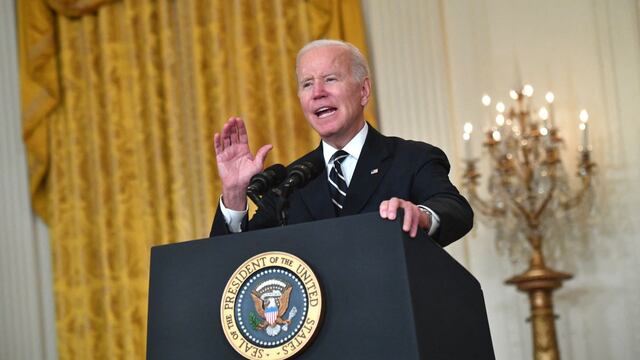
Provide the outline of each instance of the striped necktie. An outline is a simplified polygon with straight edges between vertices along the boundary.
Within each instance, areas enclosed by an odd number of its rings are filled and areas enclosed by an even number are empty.
[[[329,188],[332,202],[334,205],[337,215],[340,215],[342,209],[346,199],[346,193],[348,188],[341,163],[349,154],[343,150],[339,150],[332,155],[330,162],[333,164],[329,175]]]

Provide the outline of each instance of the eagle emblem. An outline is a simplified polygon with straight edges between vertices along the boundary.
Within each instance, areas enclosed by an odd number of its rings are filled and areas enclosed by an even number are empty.
[[[289,306],[289,301],[292,289],[291,285],[283,281],[275,279],[270,279],[259,284],[251,294],[257,315],[252,312],[249,316],[250,322],[255,330],[264,330],[270,336],[277,336],[282,331],[287,331],[292,319],[296,315],[297,311],[295,305],[291,310],[286,318],[284,318]]]
[[[240,265],[228,281],[221,299],[220,312],[221,326],[227,340],[240,355],[249,360],[284,360],[296,356],[310,344],[320,325],[323,303],[320,285],[313,271],[304,261],[289,253],[274,251],[255,255]]]

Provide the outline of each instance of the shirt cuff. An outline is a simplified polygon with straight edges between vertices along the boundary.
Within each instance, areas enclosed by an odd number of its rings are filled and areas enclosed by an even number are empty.
[[[426,206],[422,205],[416,205],[420,208],[427,211],[432,215],[431,217],[432,223],[431,223],[428,231],[428,235],[430,236],[434,234],[437,230],[440,224],[440,219],[438,215],[432,210]]]
[[[228,228],[231,233],[237,233],[242,232],[242,227],[241,229],[242,222],[244,218],[248,212],[248,203],[244,211],[238,211],[226,208],[222,200],[222,196],[220,196],[219,204],[221,212],[223,216]]]

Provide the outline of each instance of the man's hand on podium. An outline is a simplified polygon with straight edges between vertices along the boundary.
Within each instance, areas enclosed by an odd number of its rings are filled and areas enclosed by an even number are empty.
[[[431,226],[430,217],[420,210],[417,205],[409,201],[394,197],[392,198],[381,202],[379,209],[380,216],[384,219],[395,220],[397,216],[397,211],[401,207],[404,211],[403,231],[408,232],[411,238],[415,238],[419,227],[428,231]]]

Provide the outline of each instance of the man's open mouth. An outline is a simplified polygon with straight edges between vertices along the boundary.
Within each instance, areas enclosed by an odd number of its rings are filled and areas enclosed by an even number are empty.
[[[338,108],[326,106],[324,107],[319,108],[313,113],[319,118],[324,118],[330,116],[336,112]]]

